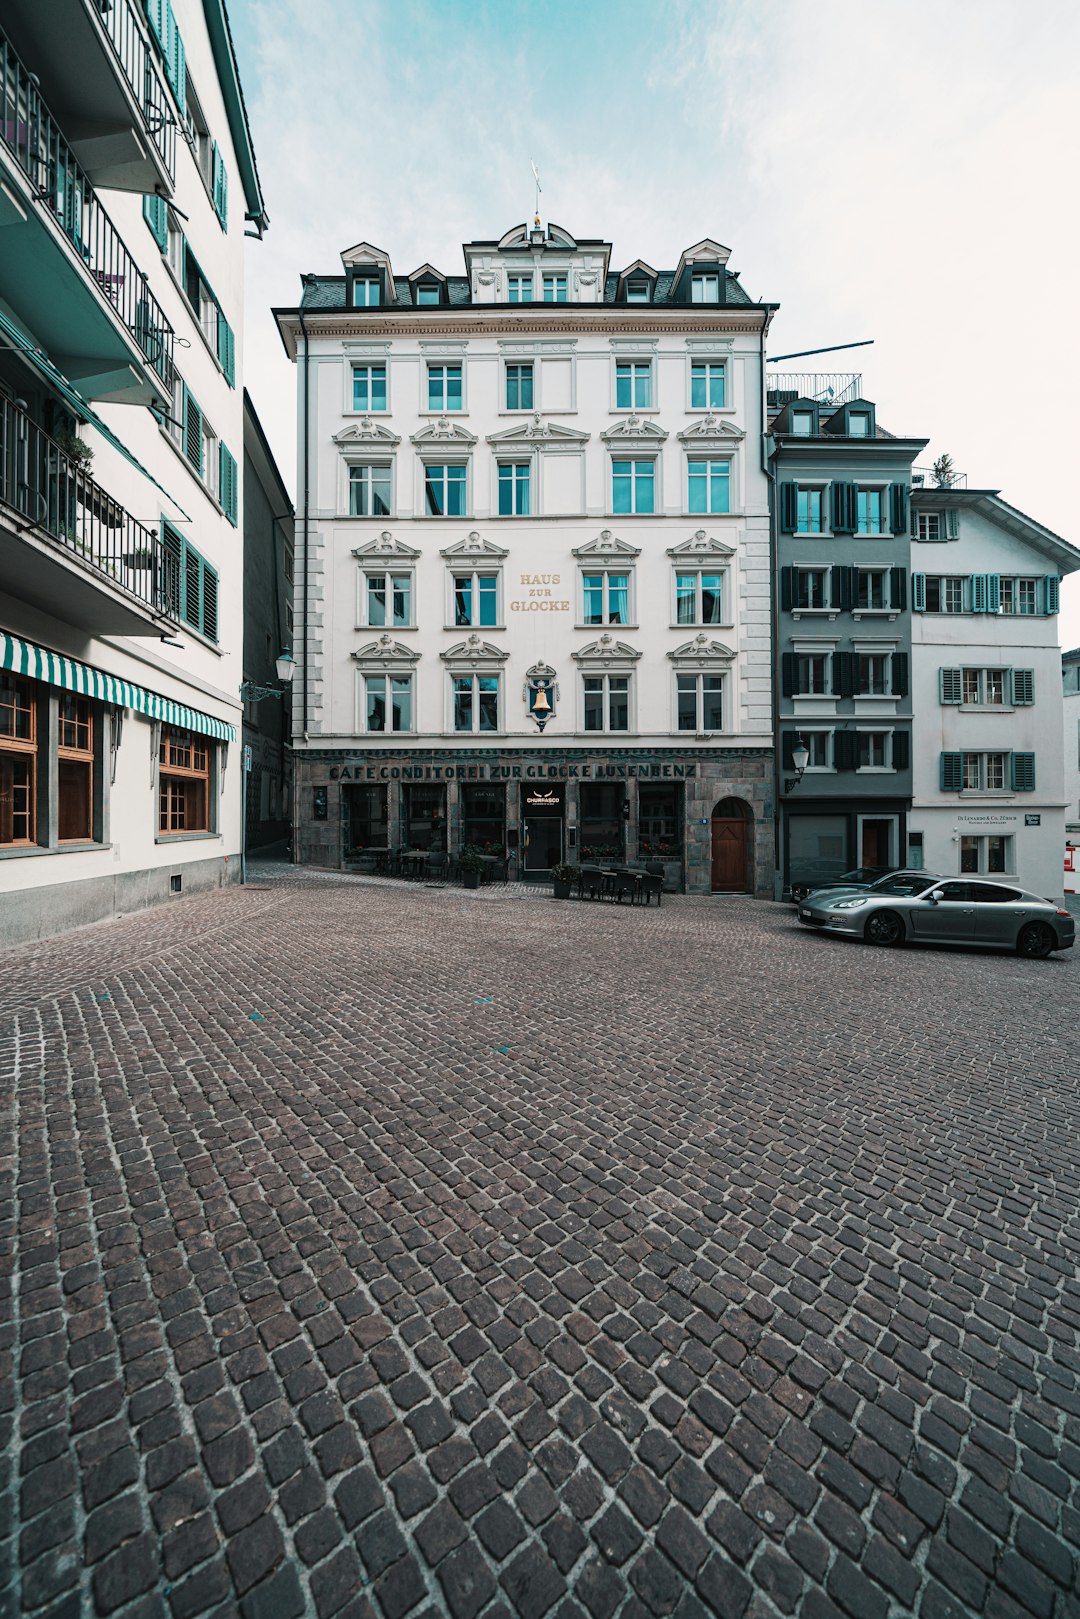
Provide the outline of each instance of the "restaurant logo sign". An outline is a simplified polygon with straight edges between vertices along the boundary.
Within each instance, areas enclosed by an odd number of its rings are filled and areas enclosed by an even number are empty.
[[[557,792],[550,789],[529,788],[525,797],[525,808],[530,809],[554,809],[561,810],[563,801],[561,792]]]
[[[555,680],[556,670],[543,663],[538,663],[528,670],[524,690],[524,697],[528,714],[536,722],[538,730],[542,733],[548,721],[555,716],[558,690]]]

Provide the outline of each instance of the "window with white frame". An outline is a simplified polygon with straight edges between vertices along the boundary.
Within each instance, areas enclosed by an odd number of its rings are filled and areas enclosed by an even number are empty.
[[[652,404],[652,366],[649,360],[618,360],[616,364],[616,409],[649,409]]]
[[[608,624],[626,625],[630,623],[630,577],[629,573],[583,570],[582,575],[582,624],[590,627]]]
[[[639,459],[629,460],[617,459],[612,461],[612,509],[615,514],[650,514],[654,512],[655,485],[655,462],[651,459]]]
[[[857,493],[856,534],[882,534],[883,491],[879,489],[868,489],[858,488]]]
[[[717,272],[698,272],[691,275],[691,303],[715,303],[719,301],[719,293],[720,279]]]
[[[583,702],[583,729],[588,732],[627,732],[630,728],[629,706],[631,675],[587,674],[582,676]]]
[[[467,467],[460,463],[424,463],[425,512],[429,516],[466,516],[467,498]]]
[[[943,576],[927,575],[925,579],[925,610],[930,613],[960,613],[964,611],[964,580],[962,576]]]
[[[364,696],[362,717],[365,730],[372,733],[409,732],[413,730],[413,674],[393,675],[382,673],[370,673],[362,675]]]
[[[992,876],[1010,873],[1015,870],[1013,849],[1014,841],[1012,836],[999,834],[964,835],[960,838],[960,873],[981,874]],[[995,899],[1000,899],[1000,895],[995,894]]]
[[[364,608],[366,625],[375,628],[407,628],[413,625],[413,576],[411,571],[370,571],[364,570]]]
[[[547,303],[565,303],[567,299],[568,278],[566,273],[544,273],[543,278],[543,301]]]
[[[721,514],[730,512],[730,461],[713,459],[703,460],[691,459],[688,463],[688,511],[693,514]]]
[[[814,533],[821,533],[823,524],[823,489],[806,489],[799,487],[797,494],[797,532],[801,534]]]
[[[917,516],[917,540],[926,542],[937,541],[944,539],[942,519],[941,513],[936,512],[919,512]]]
[[[380,283],[377,275],[362,275],[355,278],[353,282],[353,307],[374,307],[380,303]]]
[[[676,673],[676,730],[694,733],[723,731],[723,707],[724,675],[719,672]]]
[[[809,756],[805,771],[828,771],[833,769],[832,750],[832,731],[827,730],[815,731],[808,731],[804,729],[801,734]]]
[[[796,411],[791,413],[791,431],[794,436],[812,436],[814,429],[814,413],[810,411]]]
[[[962,673],[962,701],[964,705],[981,706],[1003,706],[1006,700],[1006,672],[1004,668],[963,668]]]
[[[962,753],[962,788],[969,791],[999,791],[1004,789],[1007,781],[1006,768],[1007,755],[1003,752],[966,752]]]
[[[858,653],[858,695],[863,696],[887,696],[891,694],[891,673],[892,661],[891,654],[886,652]]]
[[[499,576],[498,572],[456,571],[452,574],[453,596],[453,623],[458,627],[491,628],[499,624]]]
[[[427,410],[440,413],[459,412],[463,409],[463,369],[461,363],[449,364],[428,364],[427,371]]]
[[[691,409],[724,409],[726,402],[726,367],[723,361],[695,361],[691,365]]]
[[[509,411],[524,410],[532,411],[534,396],[534,370],[532,361],[521,363],[507,363],[505,370],[506,400],[505,408]]]
[[[533,279],[531,274],[518,274],[512,273],[507,275],[507,287],[508,301],[512,303],[519,303],[532,301],[533,293]]]
[[[349,511],[351,516],[388,516],[391,510],[391,465],[387,463],[360,463],[349,466]]]
[[[830,608],[830,580],[831,572],[830,568],[808,567],[796,567],[794,571],[794,607],[801,611],[823,610]]]
[[[422,306],[434,306],[439,304],[441,300],[439,284],[430,282],[423,282],[417,284],[414,290],[415,304]]]
[[[723,599],[724,581],[722,573],[705,571],[698,569],[688,570],[678,569],[675,574],[676,620],[677,625],[698,626],[722,625],[724,621],[724,606]]]
[[[375,364],[354,364],[352,368],[352,407],[354,411],[367,413],[387,411],[387,369],[385,363]]]
[[[888,569],[869,568],[857,568],[856,575],[855,605],[857,609],[867,611],[887,610],[890,606],[890,575]]]
[[[530,515],[531,462],[498,462],[498,510],[500,516]]]
[[[496,675],[459,674],[451,676],[453,731],[468,733],[499,731],[499,703],[501,675]]]
[[[635,278],[627,281],[626,286],[626,302],[631,303],[648,303],[650,299],[649,280],[644,278],[640,279]]]
[[[885,770],[890,768],[891,760],[891,731],[858,731],[857,736],[857,770]]]
[[[868,412],[849,412],[847,422],[847,436],[865,438],[869,436],[870,430],[870,417]]]
[[[830,677],[831,665],[831,657],[823,653],[797,654],[795,666],[795,695],[828,695],[831,691]]]
[[[1000,583],[1001,595],[1001,613],[1012,615],[1032,615],[1038,613],[1038,578],[1017,578],[1002,576]]]

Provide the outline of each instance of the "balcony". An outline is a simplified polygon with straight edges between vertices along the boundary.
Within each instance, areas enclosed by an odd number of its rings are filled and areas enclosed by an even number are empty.
[[[912,468],[911,483],[913,489],[935,492],[950,489],[966,489],[968,485],[968,475],[950,470],[944,471],[934,466]]]
[[[172,366],[174,334],[139,267],[120,236],[42,98],[35,83],[4,34],[0,37],[0,292],[34,334],[35,338],[86,397],[147,404],[168,400],[165,379]]]
[[[86,175],[94,186],[149,193],[158,190],[171,194],[175,175],[177,115],[146,28],[144,9],[131,0],[10,0],[4,9],[6,31],[21,59],[35,69],[42,90]]]
[[[172,602],[177,593],[170,585],[160,535],[135,519],[88,475],[79,459],[10,401],[0,398],[0,577],[9,593],[54,616],[98,634],[157,635],[164,619],[177,618]]]
[[[824,407],[837,408],[861,396],[862,375],[858,373],[794,373],[776,372],[767,374],[766,381],[768,410],[773,411],[781,409],[795,399],[804,398],[816,401]]]

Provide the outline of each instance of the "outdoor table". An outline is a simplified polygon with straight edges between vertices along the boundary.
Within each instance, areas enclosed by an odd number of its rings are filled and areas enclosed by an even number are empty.
[[[418,875],[427,858],[428,851],[419,850],[405,851],[400,855],[403,871],[407,873],[411,879]]]

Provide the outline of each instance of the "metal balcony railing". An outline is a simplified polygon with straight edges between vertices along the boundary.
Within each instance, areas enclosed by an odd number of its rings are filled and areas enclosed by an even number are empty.
[[[177,126],[166,89],[139,20],[139,12],[131,0],[114,0],[106,7],[95,1],[93,8],[100,18],[127,81],[141,109],[147,130],[171,178],[175,178],[176,133]]]
[[[137,521],[86,472],[79,458],[34,423],[27,413],[7,399],[0,399],[0,501],[85,565],[150,608],[175,618],[175,592],[169,589],[160,534]]]
[[[861,395],[862,376],[858,373],[797,373],[775,372],[767,373],[766,382],[768,405],[777,410],[796,398],[805,398],[817,401],[823,405],[837,408]]]
[[[155,372],[163,378],[172,362],[175,334],[138,267],[64,139],[30,75],[4,35],[0,31],[0,139],[32,184],[39,202],[60,225],[84,271],[101,296],[115,310]]]
[[[911,484],[914,489],[940,489],[945,488],[966,489],[968,485],[967,473],[950,472],[943,478],[933,466],[912,468]]]

